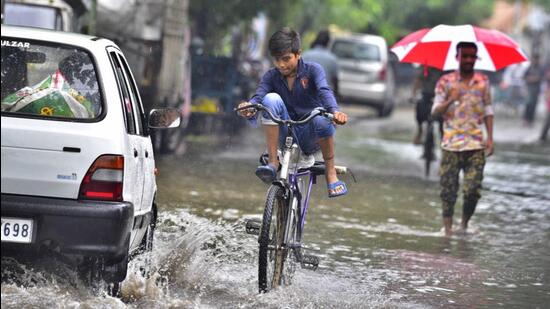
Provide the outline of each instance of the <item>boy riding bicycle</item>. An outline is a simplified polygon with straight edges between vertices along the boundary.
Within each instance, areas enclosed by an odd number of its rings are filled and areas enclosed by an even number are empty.
[[[323,69],[319,64],[302,60],[299,34],[286,26],[274,33],[269,42],[269,48],[275,67],[266,72],[259,83],[256,93],[249,102],[243,102],[239,104],[239,108],[251,104],[262,104],[271,110],[273,114],[282,119],[289,119],[298,120],[312,111],[315,107],[323,107],[329,112],[334,114],[333,122],[342,125],[346,123],[348,117],[345,113],[340,112],[333,93],[327,83]],[[347,194],[346,184],[338,179],[334,162],[334,141],[335,125],[323,117],[317,117],[309,123],[295,128],[297,141],[303,153],[307,156],[311,156],[320,149],[322,153],[326,168],[326,179],[329,198]],[[270,183],[276,179],[280,163],[277,156],[278,145],[285,142],[279,139],[286,136],[285,127],[280,127],[263,114],[259,119],[265,134],[268,154],[268,165],[257,166],[256,175],[266,183]],[[253,124],[258,122],[255,110],[245,109],[238,112]]]

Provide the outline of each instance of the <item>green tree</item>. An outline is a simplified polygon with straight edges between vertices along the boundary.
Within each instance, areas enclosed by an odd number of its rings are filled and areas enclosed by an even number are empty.
[[[540,6],[544,9],[545,9],[546,12],[550,13],[550,0],[523,0],[526,2],[531,2]]]
[[[274,26],[287,25],[294,27],[307,38],[312,38],[310,31],[314,32],[330,25],[336,25],[340,28],[354,32],[367,32],[382,35],[391,43],[406,34],[424,27],[432,27],[439,24],[477,24],[485,18],[489,17],[492,12],[494,0],[388,0],[384,1],[376,0],[302,0],[291,2],[283,1],[284,3],[277,15],[271,14]]]
[[[257,16],[259,12],[265,11],[270,12],[279,1],[272,1],[264,0],[260,1],[250,0],[190,0],[189,12],[191,23],[191,29],[194,35],[203,38],[205,50],[210,53],[215,53],[220,51],[224,42],[223,39],[233,31],[235,27],[242,27],[250,23],[253,18]],[[283,3],[291,1],[280,1]]]
[[[209,51],[219,51],[225,42],[221,40],[233,31],[234,27],[241,27],[242,31],[246,31],[246,25],[260,12],[264,12],[270,20],[269,33],[283,26],[288,26],[292,27],[301,33],[306,43],[312,39],[317,31],[332,25],[336,25],[342,29],[354,32],[365,32],[379,34],[385,37],[389,43],[393,43],[401,36],[424,27],[432,27],[438,24],[477,24],[492,13],[494,0],[340,0],[286,0],[272,1],[264,0],[260,1],[248,0],[203,0],[190,2],[190,15],[193,33],[199,36],[205,40],[205,48]],[[542,3],[550,0],[536,0]]]
[[[481,0],[448,0],[444,1],[438,0],[408,0],[405,6],[399,1],[387,1],[383,17],[374,21],[374,30],[384,36],[389,42],[393,42],[400,37],[418,29],[435,26],[439,24],[447,24],[451,25],[466,24],[478,24],[484,19],[490,16],[494,5],[493,1]]]

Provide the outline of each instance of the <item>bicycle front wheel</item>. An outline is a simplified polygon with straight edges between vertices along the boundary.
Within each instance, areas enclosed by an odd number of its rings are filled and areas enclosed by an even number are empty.
[[[286,223],[287,211],[286,212],[288,200],[285,197],[285,190],[278,186],[272,184],[268,190],[262,224],[259,239],[259,265],[258,280],[260,293],[266,292],[283,284],[285,279],[283,275],[283,270],[286,257],[288,253],[288,249],[284,247],[284,231]]]

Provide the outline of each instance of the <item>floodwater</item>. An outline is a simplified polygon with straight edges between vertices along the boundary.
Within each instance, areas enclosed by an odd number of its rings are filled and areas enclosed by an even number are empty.
[[[261,295],[257,293],[257,238],[244,232],[244,219],[261,217],[267,187],[252,174],[263,146],[260,132],[250,130],[241,138],[216,142],[206,137],[195,137],[190,140],[188,154],[182,157],[157,157],[160,214],[153,255],[154,275],[146,280],[139,275],[140,259],[131,262],[128,278],[123,284],[121,300],[92,292],[79,281],[72,270],[55,261],[37,261],[33,266],[2,258],[1,308],[342,308],[443,308],[452,307],[483,308],[546,308],[550,302],[550,159],[548,146],[497,142],[497,152],[487,163],[482,196],[472,221],[470,235],[447,238],[442,236],[436,171],[428,180],[423,177],[420,147],[410,145],[412,114],[398,114],[387,121],[357,116],[337,133],[337,162],[349,166],[358,182],[348,175],[343,176],[351,192],[344,198],[327,199],[324,179],[315,187],[305,229],[304,241],[312,254],[319,256],[322,263],[317,271],[298,269],[292,285]],[[462,212],[460,200],[456,205],[455,225]]]

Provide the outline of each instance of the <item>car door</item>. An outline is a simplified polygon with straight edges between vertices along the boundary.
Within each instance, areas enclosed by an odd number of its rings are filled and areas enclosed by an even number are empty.
[[[145,114],[138,89],[128,64],[122,55],[120,55],[120,59],[123,65],[124,71],[132,96],[135,101],[133,106],[134,106],[139,135],[138,141],[140,145],[141,152],[140,155],[143,161],[142,169],[143,179],[143,185],[142,204],[141,209],[143,213],[150,211],[153,201],[154,194],[156,190],[155,176],[154,173],[155,166],[153,153],[153,149],[146,122],[146,118]]]
[[[134,106],[136,101],[133,97],[124,72],[123,64],[122,64],[119,50],[115,48],[110,48],[109,54],[116,77],[123,108],[127,134],[126,135],[126,141],[127,147],[125,147],[124,190],[124,197],[134,204],[134,216],[139,216],[142,212],[142,203],[144,176],[143,171],[143,153],[140,128]]]

